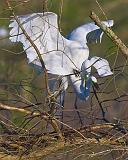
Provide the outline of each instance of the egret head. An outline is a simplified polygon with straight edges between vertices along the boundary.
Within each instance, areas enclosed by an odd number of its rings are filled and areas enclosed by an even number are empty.
[[[98,82],[97,84],[97,79],[93,76],[91,74],[91,69],[92,65],[90,60],[88,59],[86,59],[83,63],[81,67],[81,79],[82,83],[81,84],[81,88],[83,88],[84,92],[85,101],[86,100],[88,100],[90,94],[90,90],[91,86],[93,86],[97,89],[99,89]]]

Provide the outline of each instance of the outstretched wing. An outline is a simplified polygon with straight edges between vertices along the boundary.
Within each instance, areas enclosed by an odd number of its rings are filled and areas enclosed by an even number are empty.
[[[85,24],[75,29],[69,34],[67,38],[70,40],[78,41],[79,42],[80,42],[84,47],[86,43],[92,43],[92,42],[94,43],[101,42],[101,41],[103,34],[102,30],[96,25],[95,24],[94,22],[86,24]],[[109,27],[113,26],[113,20],[109,20],[107,21],[103,21],[103,23]]]
[[[20,23],[30,38],[34,43],[40,52],[41,55],[45,64],[45,66],[49,73],[60,75],[66,75],[71,74],[73,73],[73,69],[78,69],[82,63],[88,56],[88,52],[87,50],[87,55],[83,56],[85,53],[85,49],[82,48],[80,43],[72,41],[70,41],[64,38],[60,33],[58,29],[57,19],[57,15],[55,13],[49,12],[46,12],[42,13],[35,13],[23,16],[18,16],[18,19]],[[12,28],[10,32],[10,40],[13,42],[20,42],[23,44],[23,48],[25,51],[27,55],[28,61],[28,63],[38,66],[42,67],[40,61],[36,52],[34,48],[26,37],[17,23],[13,18],[11,21],[12,23],[8,26]],[[83,55],[79,57],[82,57],[79,64],[78,64],[76,56],[78,54]]]

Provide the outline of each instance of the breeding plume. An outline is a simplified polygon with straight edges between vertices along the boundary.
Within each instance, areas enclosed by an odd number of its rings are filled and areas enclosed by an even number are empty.
[[[89,96],[90,87],[93,81],[95,84],[97,81],[95,77],[91,73],[91,66],[95,67],[98,73],[101,77],[107,76],[112,74],[107,60],[103,59],[99,57],[90,57],[88,48],[87,43],[96,42],[94,43],[101,42],[103,33],[101,29],[94,23],[85,24],[79,27],[74,30],[65,38],[61,35],[58,28],[57,17],[56,13],[48,12],[42,13],[35,13],[21,16],[17,16],[20,24],[23,27],[27,34],[34,43],[40,52],[41,55],[48,73],[56,75],[62,76],[63,90],[66,90],[68,83],[68,77],[70,79],[76,93],[79,98],[83,100],[87,100]],[[44,69],[40,61],[36,51],[18,24],[15,19],[12,19],[9,27],[11,28],[10,33],[10,40],[13,42],[20,42],[23,44],[23,48],[26,53],[28,61],[33,67],[39,71]],[[109,21],[102,22],[109,27],[113,26],[113,21],[109,20]]]

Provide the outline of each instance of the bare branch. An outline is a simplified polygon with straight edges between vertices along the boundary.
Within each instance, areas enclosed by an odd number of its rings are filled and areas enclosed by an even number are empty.
[[[128,49],[125,44],[121,41],[115,33],[102,22],[101,21],[97,15],[93,12],[91,12],[90,17],[96,24],[97,25],[104,31],[107,35],[119,48],[126,57],[128,57]]]
[[[0,108],[3,109],[8,110],[21,112],[26,114],[30,114],[34,116],[42,116],[43,119],[47,122],[51,124],[54,129],[58,134],[61,139],[62,141],[63,139],[63,137],[57,123],[56,124],[56,120],[52,118],[50,118],[50,115],[48,113],[44,112],[41,114],[38,112],[32,112],[28,110],[22,108],[18,108],[10,106],[0,103]]]

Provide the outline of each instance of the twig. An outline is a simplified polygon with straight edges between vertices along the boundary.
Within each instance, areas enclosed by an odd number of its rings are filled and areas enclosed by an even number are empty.
[[[108,123],[109,122],[105,117],[105,112],[103,108],[102,104],[99,99],[97,94],[95,88],[92,86],[94,94],[99,105],[102,113],[102,117],[104,117],[101,119]]]
[[[127,58],[128,56],[128,49],[125,44],[120,40],[122,39],[119,39],[117,35],[109,28],[102,22],[101,21],[97,15],[93,12],[91,12],[90,17],[96,24],[98,26],[104,31],[107,35],[118,47]]]
[[[47,122],[51,124],[54,129],[58,134],[58,135],[63,141],[63,137],[61,132],[57,124],[55,119],[51,119],[49,114],[45,112],[41,113],[41,114],[38,112],[32,112],[28,110],[22,108],[18,108],[11,106],[10,106],[0,103],[0,108],[7,110],[16,111],[21,112],[26,114],[30,114],[34,116],[42,116],[43,119]]]
[[[55,117],[51,118],[50,116],[47,112],[43,112],[41,113],[34,111],[36,112],[32,112],[28,110],[22,108],[18,108],[16,107],[10,106],[0,103],[0,108],[3,109],[7,110],[16,111],[27,114],[30,114],[34,116],[42,116],[43,119],[47,122],[51,124],[54,129],[58,134],[58,136],[62,139],[60,140],[64,140],[64,139],[60,130],[57,124],[57,122],[62,124],[66,127],[74,131],[84,139],[86,139],[84,135],[75,129],[64,123],[54,118]]]

